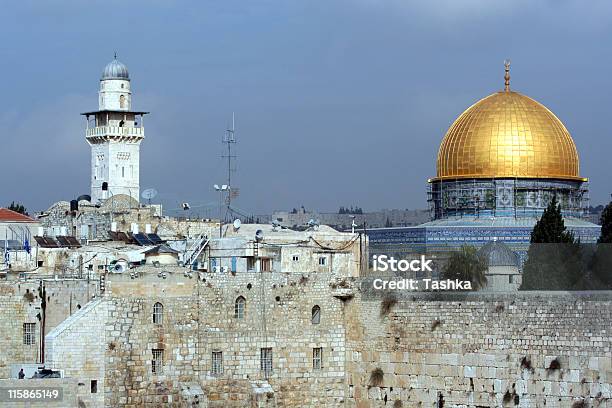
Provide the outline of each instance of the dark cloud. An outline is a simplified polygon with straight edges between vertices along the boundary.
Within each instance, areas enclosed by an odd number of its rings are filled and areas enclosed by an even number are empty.
[[[612,14],[608,2],[546,1],[501,2],[480,0],[427,2],[358,0],[330,2],[264,1],[257,2],[73,1],[11,3],[4,6],[0,24],[0,33],[5,40],[0,45],[3,94],[0,100],[0,171],[3,175],[1,201],[22,200],[31,208],[42,209],[58,199],[69,199],[88,190],[90,150],[84,139],[84,120],[77,114],[97,107],[98,77],[115,50],[131,72],[135,108],[152,111],[145,121],[147,137],[142,146],[141,187],[156,187],[167,207],[176,207],[179,202],[208,203],[217,201],[210,185],[223,181],[225,172],[221,158],[221,136],[234,110],[237,118],[239,207],[258,213],[297,206],[333,210],[342,205],[360,205],[363,209],[425,207],[426,179],[434,174],[437,147],[450,122],[474,101],[503,87],[503,58],[512,58],[512,87],[549,106],[565,123],[575,139],[581,156],[581,174],[591,178],[591,197],[594,204],[609,200],[609,153],[612,149],[608,118],[611,107]]]

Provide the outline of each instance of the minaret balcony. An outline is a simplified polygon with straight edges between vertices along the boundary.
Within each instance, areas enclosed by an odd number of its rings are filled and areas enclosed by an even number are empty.
[[[86,138],[92,142],[116,139],[129,141],[131,139],[138,140],[144,138],[144,127],[131,127],[109,126],[98,126],[86,129]]]

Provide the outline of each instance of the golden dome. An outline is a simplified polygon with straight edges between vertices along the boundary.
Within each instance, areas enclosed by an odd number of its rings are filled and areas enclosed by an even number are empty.
[[[543,105],[524,95],[509,90],[509,77],[506,77],[506,91],[495,93],[479,101],[470,107],[459,116],[448,130],[440,146],[437,159],[437,177],[433,180],[464,178],[549,178],[586,180],[579,177],[579,159],[576,147],[571,136],[561,121]]]

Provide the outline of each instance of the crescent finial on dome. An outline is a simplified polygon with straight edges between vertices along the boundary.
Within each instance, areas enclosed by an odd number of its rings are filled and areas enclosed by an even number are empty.
[[[510,59],[506,59],[504,62],[505,69],[505,73],[504,77],[505,81],[505,89],[504,87],[505,92],[509,92],[510,90],[510,73],[509,75],[510,67]]]

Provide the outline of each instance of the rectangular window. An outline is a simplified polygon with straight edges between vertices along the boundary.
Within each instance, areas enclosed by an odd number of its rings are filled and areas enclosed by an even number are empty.
[[[255,258],[251,257],[248,257],[247,260],[247,271],[254,271],[255,269]]]
[[[234,255],[231,259],[231,272],[236,272],[237,270],[237,259]]]
[[[35,323],[24,323],[23,326],[23,344],[26,345],[34,345],[35,343]]]
[[[164,350],[162,349],[152,349],[152,364],[151,369],[153,374],[161,374],[163,371],[163,358]]]
[[[313,348],[313,369],[318,370],[322,369],[323,350],[322,347],[318,347],[320,348]]]
[[[292,258],[293,262],[295,262],[299,261],[299,256],[297,255],[293,255]]]
[[[90,387],[90,392],[92,393],[96,393],[98,392],[97,385],[97,380],[91,380]]]
[[[271,259],[269,258],[261,258],[260,261],[261,271],[271,271]]]
[[[269,376],[272,372],[273,367],[272,362],[272,348],[261,348],[260,367],[261,370],[266,378],[270,377]]]
[[[321,266],[325,266],[326,264],[326,260],[328,259],[324,256],[320,256],[322,257],[319,257],[319,265]]]
[[[212,375],[215,376],[221,375],[223,372],[223,353],[220,351],[213,351],[212,354]]]

